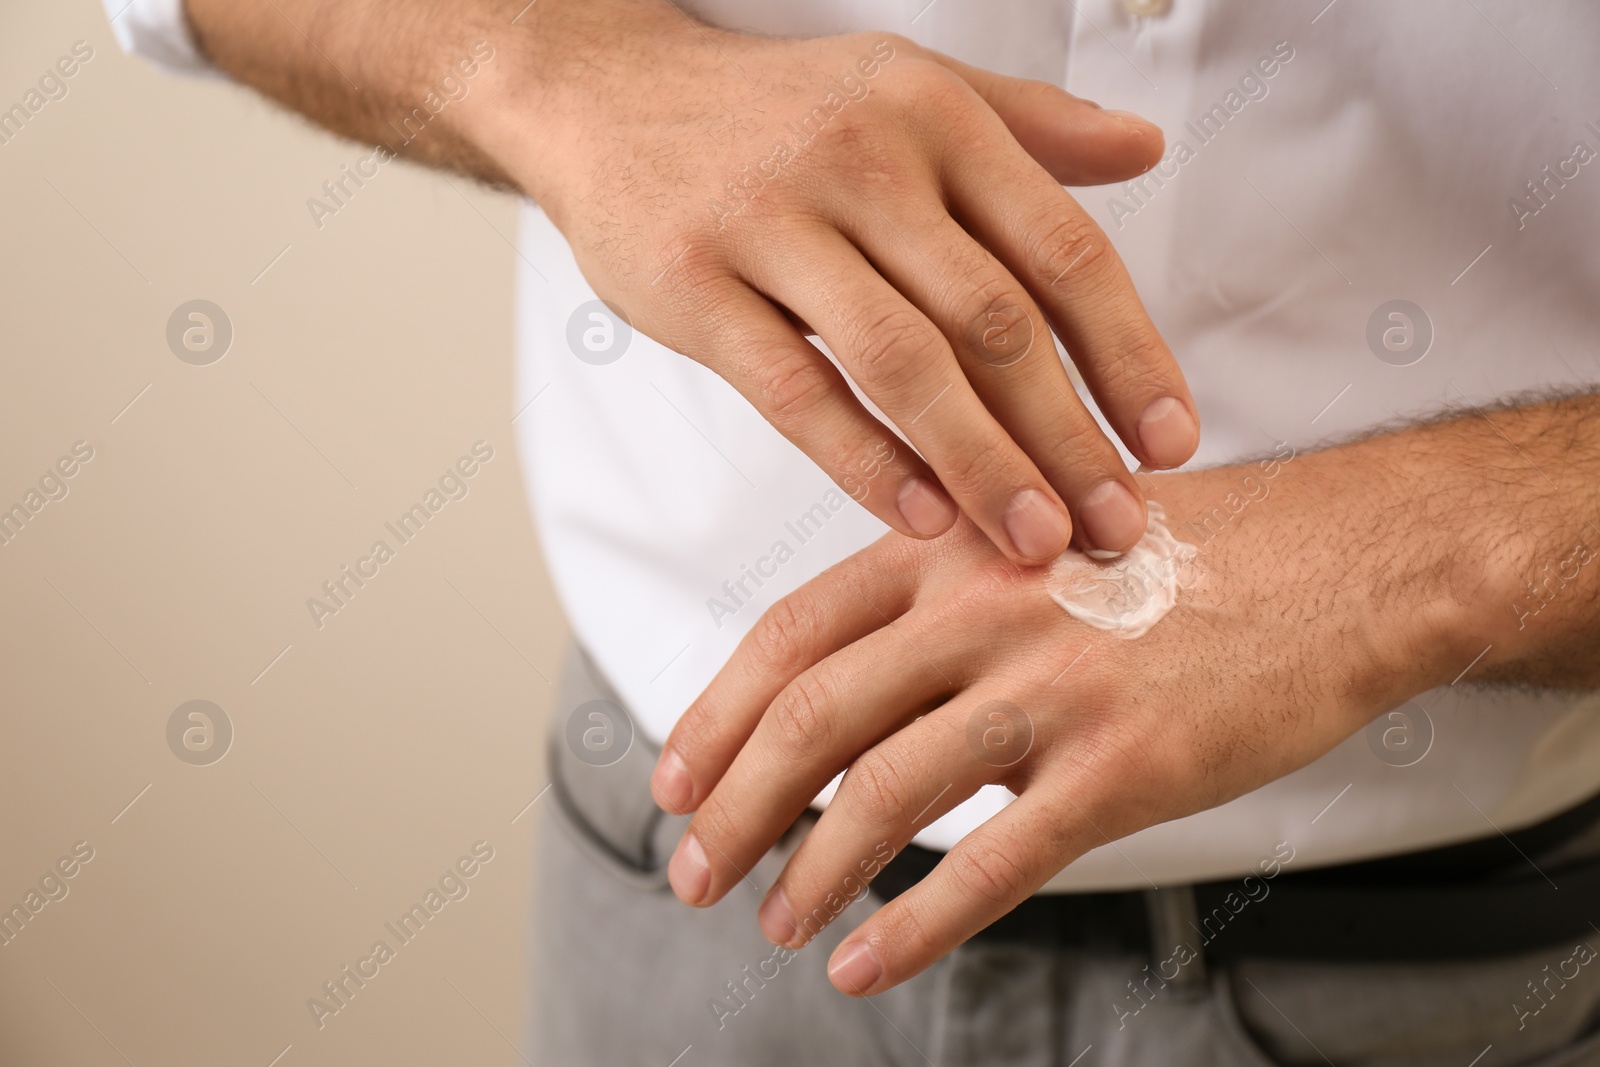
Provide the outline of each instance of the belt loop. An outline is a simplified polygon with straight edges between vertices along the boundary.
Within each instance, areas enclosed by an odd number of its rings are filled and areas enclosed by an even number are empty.
[[[1188,885],[1150,889],[1144,893],[1150,932],[1151,965],[1159,978],[1179,995],[1199,993],[1207,987],[1207,968],[1202,939],[1198,937],[1198,911],[1194,889]]]

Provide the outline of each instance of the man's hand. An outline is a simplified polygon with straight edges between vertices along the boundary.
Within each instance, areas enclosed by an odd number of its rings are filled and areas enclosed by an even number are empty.
[[[1139,539],[1146,517],[1134,479],[1073,388],[1050,333],[1059,336],[1116,434],[1140,461],[1158,470],[1185,462],[1198,444],[1198,426],[1186,384],[1107,238],[1061,186],[1131,179],[1160,159],[1160,130],[1047,85],[988,74],[884,33],[796,41],[739,34],[697,24],[665,0],[466,0],[439,10],[418,3],[188,0],[204,46],[222,66],[340,131],[390,142],[385,111],[404,113],[480,37],[495,49],[467,95],[407,145],[407,153],[511,184],[535,198],[565,234],[594,290],[642,331],[713,369],[873,514],[908,537],[936,537],[964,513],[1015,563],[1038,563],[1058,555],[1074,532],[1082,548],[1119,552]],[[847,384],[852,381],[913,447],[869,412]],[[826,341],[843,374],[805,338],[810,331]]]
[[[957,518],[950,497],[1007,556],[1022,563],[1051,559],[1068,543],[1070,507],[1087,548],[1125,550],[1144,530],[1142,502],[1124,464],[1075,393],[1050,337],[1053,325],[1128,448],[1153,467],[1174,466],[1190,457],[1199,439],[1184,381],[1105,236],[1060,185],[1102,183],[1140,174],[1160,158],[1162,135],[1145,122],[1100,110],[1053,87],[987,74],[887,34],[803,40],[756,38],[694,25],[673,9],[631,2],[601,13],[571,4],[536,8],[534,58],[545,106],[503,113],[486,144],[567,235],[591,284],[645,332],[714,369],[874,515],[905,535],[942,534]],[[849,377],[916,448],[907,449],[852,395],[844,376],[803,337],[806,329],[821,335]],[[635,19],[624,41],[606,27],[621,6]],[[533,149],[533,137],[551,124],[560,136]]]
[[[1286,450],[1259,464],[1147,479],[1147,492],[1166,507],[1175,535],[1200,547],[1193,580],[1170,615],[1133,641],[1075,621],[1046,594],[1049,568],[1017,569],[967,525],[933,544],[890,535],[800,589],[768,612],[672,733],[652,783],[667,811],[699,810],[668,868],[674,890],[688,904],[714,903],[768,850],[829,780],[848,767],[836,796],[794,854],[759,911],[762,929],[773,942],[796,947],[812,937],[887,854],[987,783],[1002,783],[1020,798],[959,842],[925,880],[880,909],[836,950],[829,972],[841,991],[868,995],[908,979],[1020,902],[1076,857],[1112,839],[1228,801],[1314,760],[1379,713],[1474,666],[1473,678],[1585,686],[1600,681],[1597,498],[1600,481],[1600,404],[1589,398],[1431,425],[1305,456]],[[1559,578],[1530,618],[1527,584],[1548,560]]]

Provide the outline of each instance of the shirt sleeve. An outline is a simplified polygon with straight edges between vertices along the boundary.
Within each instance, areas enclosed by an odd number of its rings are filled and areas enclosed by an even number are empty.
[[[183,0],[101,0],[118,43],[125,52],[142,56],[171,71],[190,74],[222,76],[201,52],[183,9]]]

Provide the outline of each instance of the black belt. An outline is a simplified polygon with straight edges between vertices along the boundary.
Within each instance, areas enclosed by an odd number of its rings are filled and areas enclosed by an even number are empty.
[[[1244,958],[1287,958],[1309,961],[1413,962],[1454,960],[1509,955],[1600,933],[1600,858],[1542,871],[1529,859],[1567,842],[1600,821],[1599,795],[1536,826],[1513,833],[1389,858],[1254,879],[1256,889],[1242,886],[1243,879],[1194,885],[1188,931],[1153,933],[1149,895],[1143,891],[1042,894],[1030,898],[978,935],[979,939],[1052,944],[1167,956],[1178,946],[1153,942],[1187,936],[1190,949],[1216,961]],[[870,889],[882,900],[892,899],[927,875],[944,854],[909,845],[878,874]]]

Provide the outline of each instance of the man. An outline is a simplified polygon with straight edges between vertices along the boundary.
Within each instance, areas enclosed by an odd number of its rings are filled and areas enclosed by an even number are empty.
[[[123,39],[218,67],[340,131],[523,190],[541,206],[524,213],[520,397],[534,511],[580,645],[553,751],[562,830],[542,839],[539,1046],[557,1063],[1599,1063],[1599,791],[1600,436],[1590,224],[1599,198],[1594,8],[1560,3],[1535,22],[1510,5],[1231,4],[1195,0],[811,5],[544,0],[537,4],[188,0],[188,20],[138,4],[116,20]],[[1090,624],[1052,600],[1052,561],[1070,539],[1130,595],[1152,574],[1178,586],[1170,614],[1128,639],[1129,600]],[[1183,569],[1130,572],[1164,524],[1195,556]],[[1069,85],[1153,119],[1099,109],[1040,82]],[[1058,186],[1107,183],[1077,205]],[[1049,351],[1053,330],[1079,375]]]

